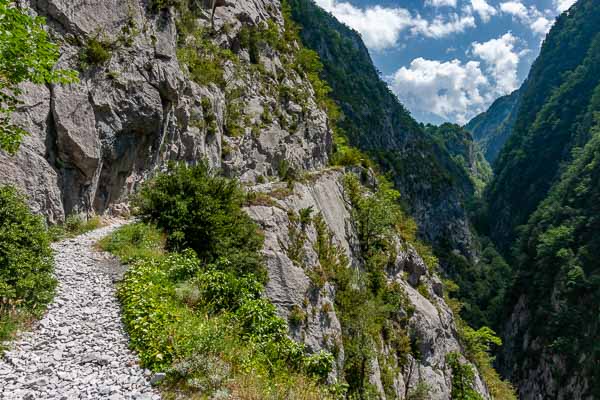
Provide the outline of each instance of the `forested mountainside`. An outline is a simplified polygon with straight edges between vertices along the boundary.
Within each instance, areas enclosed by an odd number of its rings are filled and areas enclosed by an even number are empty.
[[[494,167],[496,177],[491,183],[487,197],[490,209],[491,236],[507,251],[517,226],[524,224],[560,176],[561,168],[572,159],[572,150],[585,144],[589,138],[597,103],[598,84],[600,80],[599,45],[600,7],[597,1],[578,1],[570,11],[561,15],[548,35],[524,85],[520,90],[521,95],[519,109],[512,133],[499,155]]]
[[[465,125],[465,129],[472,133],[474,139],[480,147],[486,159],[490,164],[494,163],[503,146],[508,139],[514,125],[519,107],[520,90],[516,90],[511,94],[501,97],[494,101],[488,110],[480,114],[475,117]]]
[[[516,386],[521,398],[591,399],[600,397],[599,365],[600,355],[598,347],[600,305],[598,297],[600,286],[598,203],[598,121],[600,110],[600,2],[589,0],[580,0],[567,12],[561,15],[545,40],[541,52],[520,92],[519,103],[513,129],[495,164],[495,175],[486,194],[489,205],[488,220],[490,233],[497,245],[508,255],[516,275],[515,284],[506,302],[507,313],[503,337],[505,344],[500,357],[500,365]],[[489,131],[504,129],[501,122],[497,128],[490,126]]]
[[[132,196],[145,223],[118,232],[104,245],[127,262],[136,260],[119,291],[124,321],[143,366],[167,374],[167,382],[201,395],[246,395],[261,399],[281,392],[283,398],[300,392],[307,398],[475,398],[514,398],[491,366],[490,347],[499,341],[487,328],[473,330],[458,315],[459,306],[448,297],[429,247],[416,237],[416,224],[398,204],[399,198],[416,211],[435,205],[438,215],[421,219],[434,239],[437,216],[443,233],[459,232],[456,241],[466,253],[471,248],[463,198],[475,189],[468,172],[472,161],[458,161],[405,113],[383,115],[384,124],[415,130],[404,138],[377,131],[347,137],[370,136],[376,143],[397,142],[395,155],[408,158],[396,164],[400,193],[368,167],[372,162],[344,142],[341,132],[346,116],[336,123],[337,110],[319,73],[322,67],[317,54],[303,47],[287,8],[275,0],[217,2],[214,12],[203,2],[162,0],[83,2],[53,0],[29,2],[26,11],[45,17],[50,36],[60,45],[57,67],[78,72],[78,81],[21,84],[20,103],[11,118],[27,132],[20,146],[0,151],[0,182],[18,187],[31,209],[53,223],[93,214],[128,215]],[[36,305],[38,311],[52,298],[51,262],[23,265],[28,228],[40,231],[36,246],[49,250],[41,218],[18,217],[29,213],[21,195],[11,187],[0,192],[2,238],[15,244],[3,250],[0,288],[10,288],[11,304]],[[471,154],[468,135],[450,146],[459,157]],[[0,309],[3,338],[12,314]],[[378,79],[368,93],[385,88]],[[28,274],[23,282],[19,273],[26,267]],[[34,294],[43,285],[43,298]],[[394,110],[404,110],[396,101]]]

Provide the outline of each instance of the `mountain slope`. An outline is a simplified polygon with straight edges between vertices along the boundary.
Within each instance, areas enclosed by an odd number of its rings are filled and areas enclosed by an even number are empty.
[[[506,326],[506,343],[501,362],[513,382],[518,385],[522,398],[532,398],[541,394],[546,398],[569,399],[591,399],[600,397],[600,349],[597,344],[600,333],[600,266],[596,255],[600,254],[600,187],[597,183],[600,179],[600,113],[597,113],[597,122],[588,144],[578,150],[574,160],[523,228],[519,244],[519,271],[514,293],[515,308]]]
[[[318,53],[324,65],[322,77],[333,88],[331,95],[344,115],[339,123],[350,143],[371,155],[391,175],[402,194],[404,203],[418,221],[422,235],[435,243],[448,242],[464,254],[469,254],[472,247],[472,234],[469,230],[464,202],[474,194],[474,187],[467,173],[436,140],[430,137],[411,116],[381,79],[358,33],[340,22],[309,0],[289,0],[292,16],[301,26],[301,37],[305,45]]]
[[[0,152],[0,182],[16,184],[29,198],[32,207],[51,222],[62,221],[69,214],[128,213],[128,199],[142,184],[174,160],[196,165],[203,159],[213,168],[242,181],[248,193],[246,212],[259,223],[266,242],[262,250],[269,280],[264,294],[275,306],[278,315],[287,321],[288,334],[314,352],[334,352],[336,361],[329,381],[349,384],[351,394],[385,398],[403,398],[416,392],[433,399],[448,400],[455,381],[472,380],[473,389],[483,398],[490,398],[480,372],[474,368],[463,333],[465,328],[447,304],[440,279],[417,252],[413,222],[397,207],[396,192],[384,184],[378,185],[370,171],[350,167],[344,171],[329,166],[333,142],[332,122],[327,116],[324,84],[315,77],[319,59],[300,45],[292,25],[276,0],[219,2],[212,27],[211,10],[194,1],[113,1],[74,3],[69,0],[30,1],[31,11],[46,17],[50,32],[61,44],[60,66],[79,69],[81,82],[72,85],[24,86],[24,106],[14,114],[16,121],[30,132],[15,157]],[[419,162],[406,166],[420,173],[418,183],[427,189],[431,149],[443,155],[445,150],[430,140],[411,137],[399,140]],[[358,228],[370,223],[371,204],[378,215],[376,242]],[[462,174],[466,188],[473,186],[463,169],[446,156],[447,165]],[[443,189],[451,194],[454,189],[447,181]],[[410,122],[418,134],[423,132],[415,122]],[[355,175],[365,178],[366,189]]]
[[[486,112],[480,114],[475,117],[465,125],[465,129],[472,133],[474,139],[480,146],[488,162],[493,164],[512,131],[516,118],[519,105],[520,91],[518,90],[509,95],[498,98],[490,107]]]
[[[600,3],[590,0],[579,0],[569,11],[560,16],[544,42],[541,52],[520,92],[517,115],[512,131],[495,164],[495,176],[486,195],[489,205],[488,221],[491,235],[498,247],[510,255],[516,275],[515,282],[506,301],[506,317],[503,336],[505,344],[499,356],[499,365],[515,385],[521,398],[591,399],[600,397],[598,353],[600,267],[597,256],[600,251],[598,240],[600,229],[598,222],[599,141],[600,91]]]
[[[495,218],[491,223],[491,235],[506,251],[517,226],[523,224],[545,196],[559,175],[561,163],[570,161],[572,147],[586,143],[593,118],[593,94],[600,81],[600,4],[594,1],[581,0],[568,12],[560,16],[544,42],[540,55],[534,64],[527,80],[522,88],[518,115],[511,135],[496,161],[495,168],[496,177],[490,185],[487,197],[489,201],[490,213]]]

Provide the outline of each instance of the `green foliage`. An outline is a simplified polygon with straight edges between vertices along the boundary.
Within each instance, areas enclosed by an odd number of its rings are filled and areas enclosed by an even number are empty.
[[[198,255],[200,259],[211,264],[224,257],[230,261],[229,269],[243,275],[253,273],[265,280],[266,274],[258,252],[262,247],[263,239],[258,227],[242,209],[245,199],[245,195],[238,182],[215,175],[204,161],[195,166],[187,166],[183,164],[172,164],[166,172],[145,183],[135,201],[141,220],[154,223],[167,233],[167,244],[170,249],[192,248]]]
[[[597,322],[600,287],[600,269],[597,258],[600,253],[600,239],[597,228],[600,222],[597,205],[600,201],[600,190],[597,183],[600,177],[600,112],[596,112],[596,124],[590,131],[590,138],[584,147],[573,152],[574,160],[564,171],[558,182],[530,218],[527,224],[521,228],[517,249],[518,273],[515,290],[527,297],[528,308],[531,312],[530,324],[519,331],[516,336],[517,343],[522,343],[525,335],[541,343],[553,357],[560,358],[565,364],[565,370],[556,371],[556,376],[567,380],[570,376],[566,371],[577,370],[579,376],[587,376],[594,384],[589,388],[592,398],[600,394],[599,376],[596,361],[600,356],[600,351],[594,338],[598,336],[599,330]],[[544,356],[542,351],[530,351],[516,354],[518,362],[538,363]]]
[[[455,124],[445,123],[439,126],[429,125],[425,125],[425,132],[432,137],[435,142],[451,156],[451,160],[461,171],[462,175],[469,177],[472,184],[475,189],[475,195],[480,197],[485,187],[492,177],[492,171],[490,166],[483,156],[478,147],[474,142],[471,134],[460,126]]]
[[[85,46],[81,49],[80,56],[80,60],[81,64],[85,67],[90,66],[99,66],[105,63],[110,60],[111,56],[112,46],[109,42],[95,38],[91,38],[86,42]]]
[[[136,201],[142,219],[156,225],[140,223],[124,227],[100,244],[126,261],[133,261],[118,292],[123,308],[123,317],[133,345],[146,368],[168,372],[167,387],[205,395],[225,390],[242,398],[266,398],[274,387],[285,391],[284,398],[297,392],[299,381],[307,388],[306,399],[329,398],[328,390],[322,384],[333,368],[333,356],[328,353],[307,354],[303,346],[287,336],[288,327],[285,321],[277,316],[275,306],[261,296],[266,275],[260,254],[262,239],[255,225],[241,208],[246,197],[237,182],[216,176],[202,163],[196,166],[171,165],[168,171],[157,176],[143,187]],[[166,231],[167,247],[181,252],[163,254],[161,250],[162,236],[154,226]],[[311,212],[302,210],[302,222],[307,223]]]
[[[460,316],[461,302],[446,296],[445,301],[451,308],[455,317],[459,338],[465,350],[465,355],[471,362],[475,364],[493,398],[500,400],[515,400],[516,396],[514,390],[508,381],[503,381],[496,370],[493,367],[494,358],[491,354],[492,346],[499,346],[503,343],[493,330],[485,326],[475,330],[468,325]],[[453,392],[454,394],[455,380],[458,387],[459,395],[468,396],[459,398],[469,398],[469,389],[471,380],[469,371],[471,367],[467,365],[461,365],[457,356],[447,355],[452,360],[448,361],[453,371]],[[456,284],[450,281],[446,281],[446,291],[451,292],[459,289]],[[456,370],[458,375],[454,376]]]
[[[430,395],[431,387],[423,380],[419,380],[415,388],[410,391],[408,395],[407,400],[426,400],[430,399]]]
[[[102,226],[102,222],[99,216],[93,216],[85,220],[82,216],[75,214],[68,216],[63,224],[51,225],[48,230],[49,235],[52,241],[59,241],[68,238],[74,237],[91,231],[97,229]]]
[[[593,114],[599,109],[600,63],[600,5],[594,0],[582,0],[567,13],[560,15],[547,36],[539,55],[532,67],[528,77],[520,91],[521,95],[518,113],[512,132],[495,163],[496,177],[491,184],[487,195],[492,219],[491,230],[492,237],[507,255],[517,233],[516,227],[525,224],[559,179],[564,167],[572,161],[572,150],[585,144],[589,138],[589,132],[594,123]]]
[[[360,183],[357,177],[353,174],[346,174],[344,183],[346,192],[353,207],[353,217],[357,225],[357,229],[363,252],[369,255],[380,253],[394,253],[394,239],[396,235],[415,248],[432,271],[438,267],[438,261],[429,247],[416,238],[417,227],[415,221],[406,215],[399,203],[400,193],[392,187],[391,183],[382,177],[378,177],[378,187],[374,193],[369,193]]]
[[[294,305],[291,310],[289,316],[289,321],[292,326],[298,326],[302,324],[303,324],[306,319],[306,314],[302,309],[302,308],[297,305]]]
[[[369,381],[373,359],[377,356],[381,363],[385,362],[380,353],[384,345],[379,338],[383,338],[385,345],[393,354],[390,366],[385,364],[384,375],[390,378],[385,382],[392,382],[394,370],[404,365],[411,350],[407,330],[408,321],[413,311],[406,294],[399,284],[386,282],[384,269],[395,255],[390,250],[389,243],[393,234],[395,221],[391,222],[388,215],[395,215],[398,205],[393,200],[396,192],[388,187],[382,188],[376,203],[371,201],[377,194],[368,195],[357,180],[348,175],[346,179],[346,193],[354,207],[360,207],[355,210],[355,219],[365,259],[366,271],[355,270],[349,267],[344,252],[335,245],[332,235],[320,213],[310,219],[317,234],[314,247],[319,259],[319,265],[307,273],[316,287],[321,287],[327,282],[334,284],[336,291],[335,304],[336,312],[342,325],[343,341],[345,354],[344,377],[348,384],[348,395],[352,398],[369,398],[376,395],[377,390]],[[372,213],[367,212],[366,207],[374,208]],[[300,214],[309,215],[308,209]],[[306,220],[309,224],[309,218],[297,218]]]
[[[472,119],[465,127],[466,130],[472,133],[477,144],[481,149],[484,154],[486,159],[490,164],[494,163],[502,147],[507,140],[511,133],[517,116],[519,105],[521,91],[517,90],[510,94],[499,98],[490,106],[488,110]]]
[[[121,228],[111,235],[100,240],[99,245],[104,251],[110,252],[116,255],[125,263],[130,263],[138,259],[156,258],[162,255],[165,242],[164,234],[155,227],[151,225],[140,223],[132,223]]]
[[[178,17],[176,21],[178,34],[178,42],[177,57],[179,62],[187,67],[191,79],[195,82],[201,85],[215,84],[220,87],[224,88],[226,83],[223,77],[223,63],[228,60],[235,61],[236,59],[231,51],[220,47],[211,40],[212,31],[208,31],[199,26],[197,20],[198,17],[187,0],[160,0],[159,3],[169,3],[161,7],[172,6],[177,6],[178,10]]]
[[[460,354],[456,353],[450,353],[446,355],[446,360],[452,371],[452,387],[451,396],[453,400],[481,400],[483,399],[474,388],[474,373],[472,367],[469,365],[460,361]]]
[[[32,214],[27,205],[23,196],[19,194],[15,188],[8,186],[0,186],[0,342],[7,340],[23,321],[31,315],[38,316],[42,313],[46,305],[52,298],[56,282],[52,274],[53,260],[50,242],[43,219]]]
[[[160,236],[153,227],[137,224],[120,228],[106,243],[111,244],[106,248],[123,257],[124,261],[135,259],[117,293],[123,307],[123,318],[130,336],[133,348],[137,351],[144,366],[153,370],[169,372],[166,385],[207,395],[220,390],[233,391],[247,391],[248,379],[253,379],[252,390],[258,390],[262,398],[276,381],[292,385],[299,379],[305,379],[313,392],[327,398],[325,391],[314,384],[328,375],[333,365],[332,355],[324,353],[307,355],[302,346],[287,337],[287,324],[275,313],[275,307],[260,296],[263,286],[253,273],[242,277],[232,272],[229,260],[223,258],[213,264],[205,264],[189,249],[181,253],[162,254],[154,251],[148,253],[148,248],[154,249],[160,245]],[[141,232],[151,232],[156,240],[147,241],[135,239]]]
[[[156,13],[169,8],[172,7],[177,7],[181,6],[183,2],[180,0],[150,0],[148,3],[148,7],[151,12]]]
[[[302,215],[297,214],[292,210],[288,210],[288,244],[283,246],[284,247],[289,258],[297,265],[302,266],[306,255],[304,246],[308,238],[306,231],[307,223],[302,221]]]
[[[32,82],[37,84],[52,83],[66,83],[75,81],[77,77],[76,71],[53,69],[59,57],[59,47],[51,41],[44,28],[45,20],[40,17],[32,17],[12,1],[8,0],[0,0],[0,149],[12,154],[16,153],[23,137],[27,132],[11,122],[11,115],[22,102],[18,97],[22,92],[18,85],[24,82]]]
[[[501,328],[504,309],[504,302],[513,281],[513,271],[488,238],[480,238],[481,247],[479,259],[475,262],[451,250],[450,246],[439,249],[439,257],[445,261],[445,270],[458,286],[454,296],[465,304],[461,311],[461,316],[474,327],[489,326],[495,329]]]

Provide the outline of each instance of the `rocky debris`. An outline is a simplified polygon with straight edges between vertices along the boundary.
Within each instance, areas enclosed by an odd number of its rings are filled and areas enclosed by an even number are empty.
[[[36,399],[105,399],[118,400],[134,399],[159,400],[161,395],[150,385],[149,377],[139,365],[136,355],[128,349],[128,338],[121,323],[119,303],[115,297],[114,276],[121,273],[119,265],[103,253],[96,252],[93,247],[96,242],[117,227],[120,223],[115,223],[84,235],[55,244],[55,274],[59,282],[57,293],[46,314],[29,332],[22,332],[0,361],[0,400]]]

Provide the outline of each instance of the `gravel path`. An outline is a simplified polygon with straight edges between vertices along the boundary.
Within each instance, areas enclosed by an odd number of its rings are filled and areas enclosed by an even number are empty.
[[[92,245],[120,225],[117,223],[75,238],[55,244],[55,272],[59,282],[56,296],[43,319],[29,332],[21,333],[0,362],[0,399],[23,399],[30,400],[53,399],[108,399],[112,400],[127,399],[161,399],[149,383],[150,373],[137,366],[137,358],[128,348],[128,339],[121,324],[119,304],[115,296],[114,280],[123,272],[121,266],[104,253],[95,252]]]

